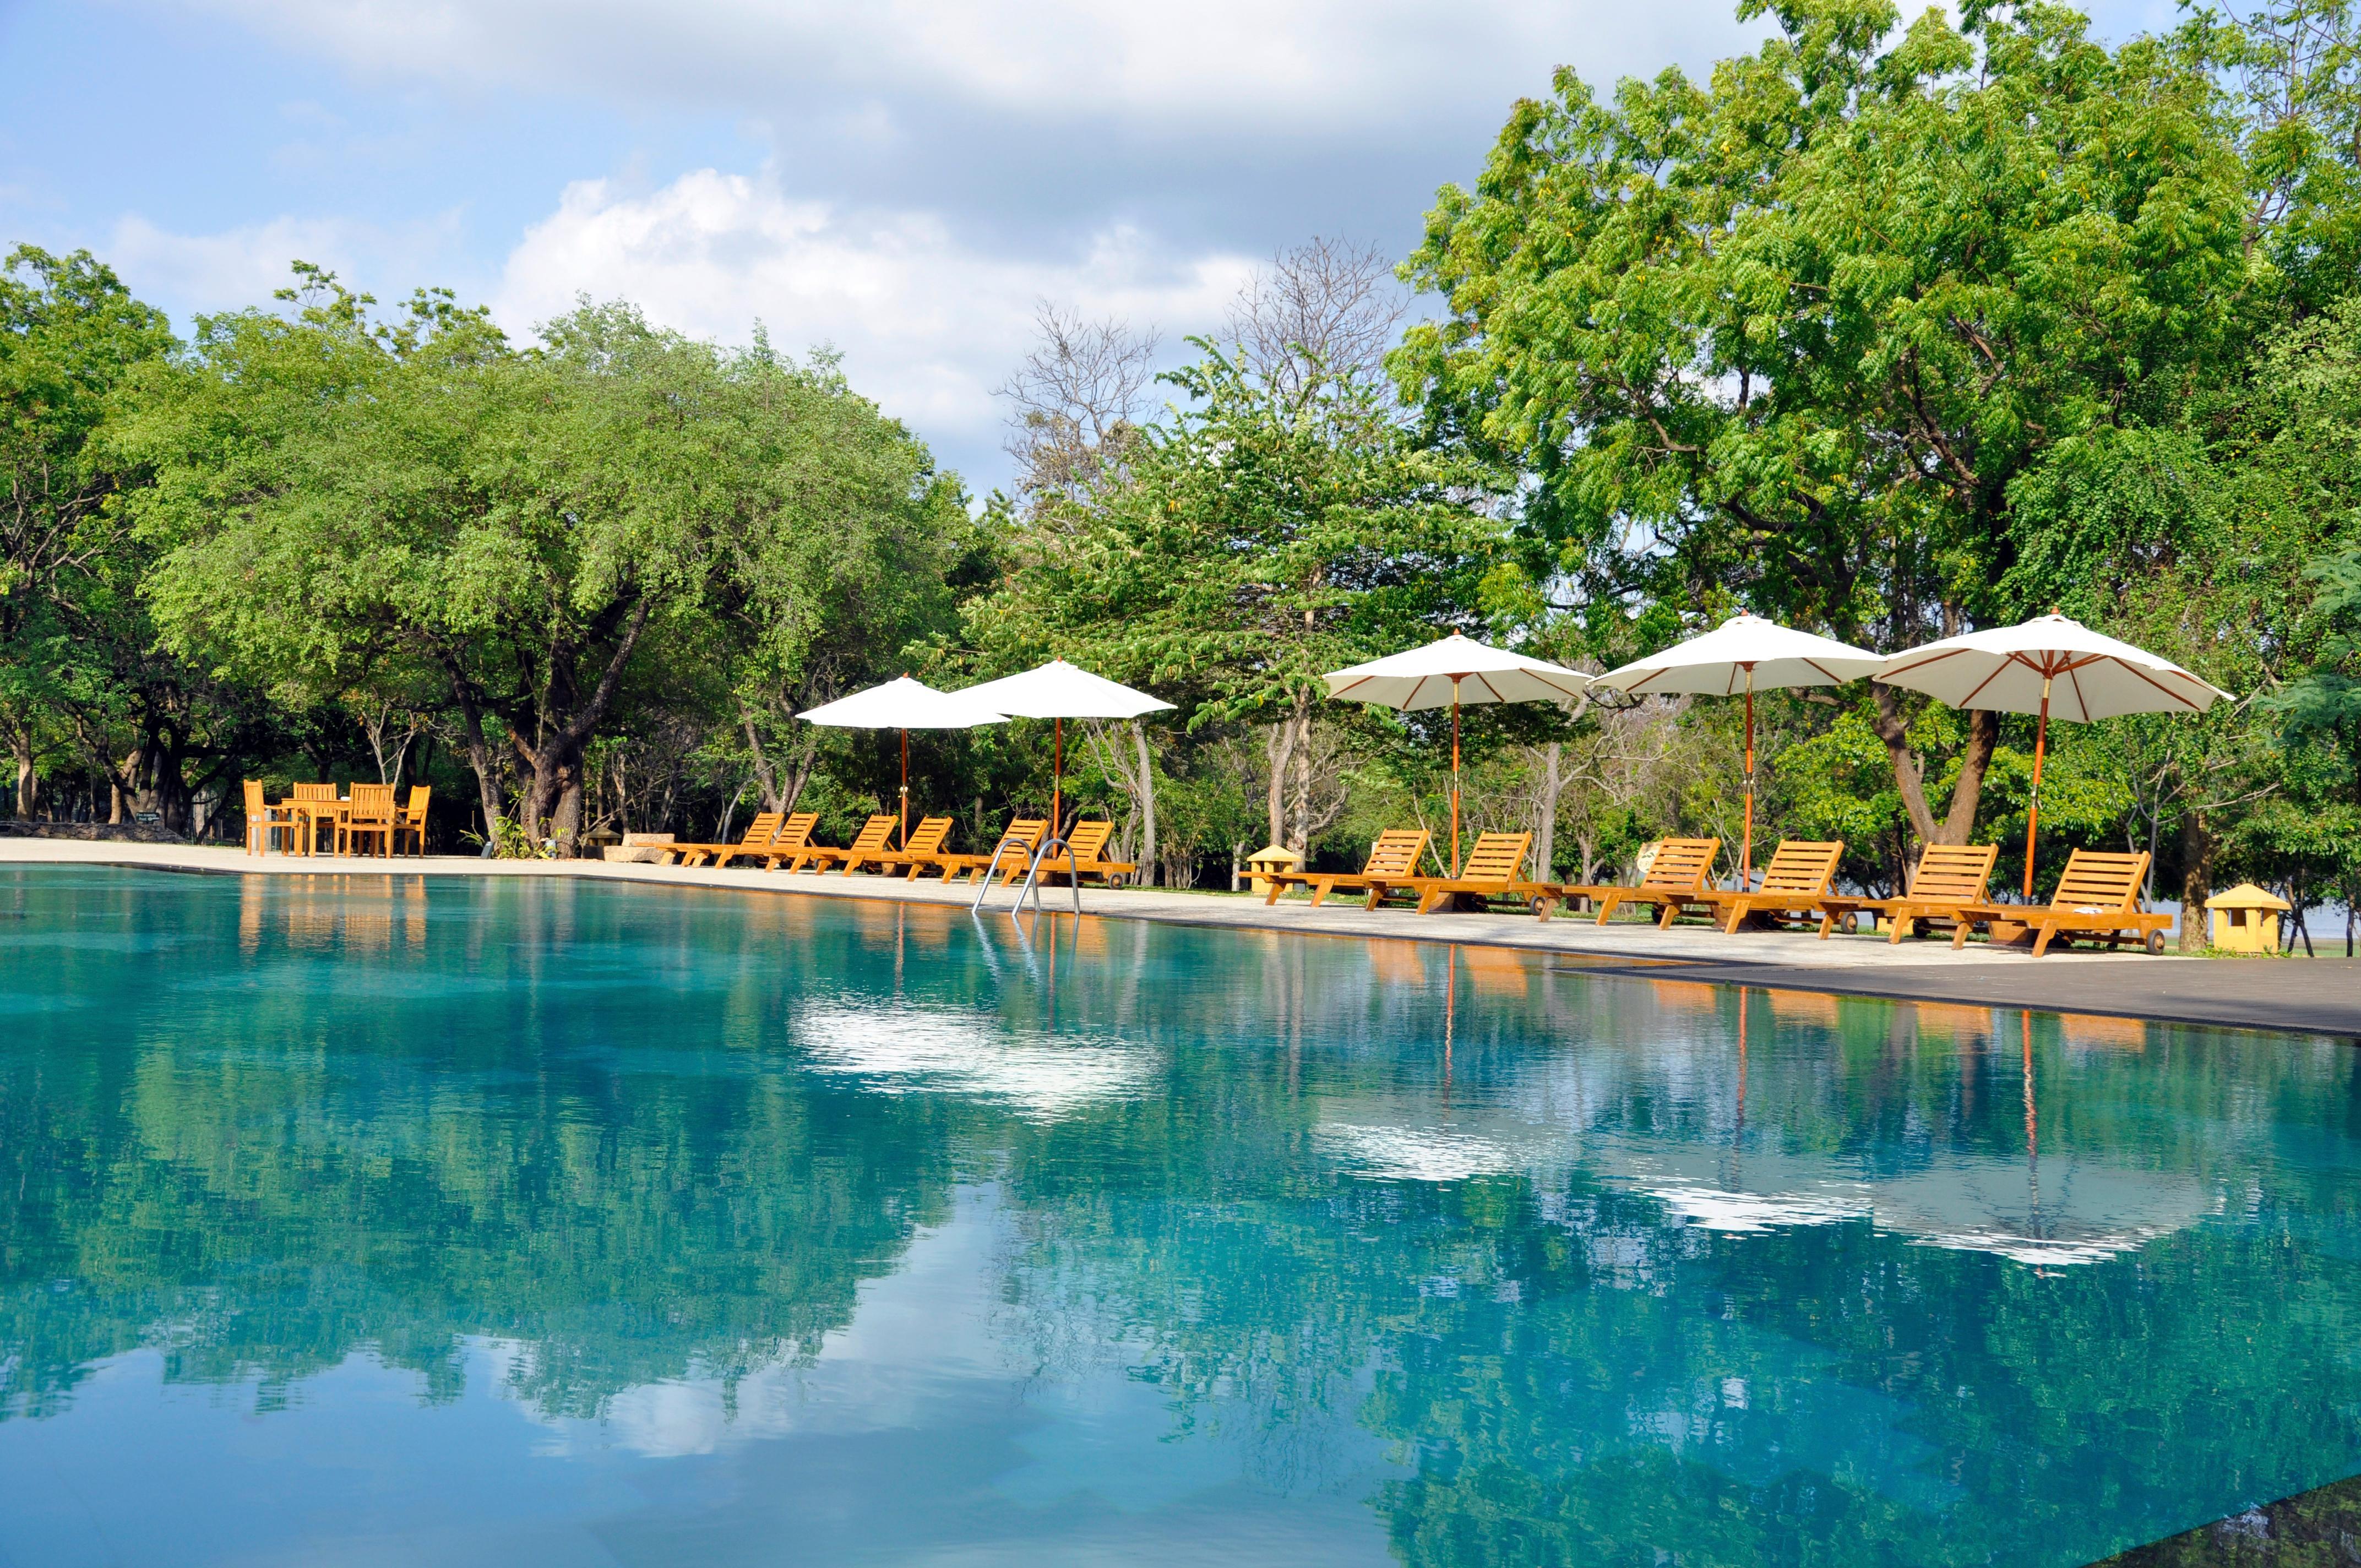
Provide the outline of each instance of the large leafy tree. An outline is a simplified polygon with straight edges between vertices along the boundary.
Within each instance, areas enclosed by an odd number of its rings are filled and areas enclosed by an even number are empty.
[[[2013,488],[2059,443],[2169,408],[2239,347],[2240,313],[2259,290],[2249,180],[2205,51],[2189,36],[2103,49],[2063,6],[1971,10],[1964,33],[1931,11],[1895,38],[1896,11],[1883,0],[1749,0],[1741,15],[1773,12],[1779,34],[1700,84],[1674,71],[1602,99],[1565,71],[1551,101],[1520,103],[1475,190],[1444,189],[1407,273],[1448,302],[1444,319],[1413,330],[1395,366],[1438,437],[1457,441],[1523,478],[1529,570],[1586,614],[1736,597],[1768,613],[1895,646],[2020,613],[2008,593]],[[1941,766],[1917,751],[1903,694],[1877,687],[1872,718],[1915,833],[1931,842],[1967,837],[1998,732],[1991,715],[1972,716],[1957,762]],[[1955,782],[1939,820],[1927,784],[1946,772]]]

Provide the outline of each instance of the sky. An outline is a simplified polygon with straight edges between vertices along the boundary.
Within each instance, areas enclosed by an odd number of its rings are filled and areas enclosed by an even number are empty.
[[[185,331],[194,313],[267,303],[294,258],[323,264],[390,303],[424,284],[449,286],[521,336],[582,297],[633,300],[659,323],[741,344],[761,322],[778,348],[834,347],[856,388],[911,427],[979,493],[1008,482],[999,387],[1028,347],[1041,304],[1157,330],[1175,357],[1188,334],[1215,330],[1257,263],[1316,235],[1406,254],[1439,185],[1473,180],[1516,97],[1543,94],[1560,64],[1598,85],[1676,64],[1697,73],[1762,35],[1724,0],[0,0],[0,245],[91,249]],[[2102,37],[2169,24],[2169,0],[2114,0],[2093,13]]]

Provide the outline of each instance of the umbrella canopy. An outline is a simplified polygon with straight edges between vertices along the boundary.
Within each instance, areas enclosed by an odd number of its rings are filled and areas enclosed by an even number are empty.
[[[943,693],[906,675],[800,713],[800,718],[828,727],[900,729],[901,733],[900,812],[902,841],[908,842],[908,730],[963,729],[989,723],[1005,722],[1007,716],[974,700],[964,693]]]
[[[1922,691],[1954,707],[2039,714],[2031,798],[2028,803],[2025,878],[2025,896],[2033,897],[2035,848],[2047,723],[2051,715],[2079,721],[2144,712],[2198,713],[2229,695],[2171,662],[2053,613],[2020,624],[1967,633],[1908,651],[1887,661],[1876,677],[1887,684]]]
[[[1744,827],[1741,842],[1741,889],[1751,884],[1751,839],[1755,785],[1753,695],[1754,689],[1842,684],[1876,674],[1887,662],[1883,656],[1827,638],[1789,629],[1746,612],[1708,632],[1598,676],[1596,685],[1631,695],[1697,694],[1746,697]]]
[[[1460,768],[1459,710],[1462,705],[1532,701],[1565,701],[1581,696],[1592,680],[1579,672],[1488,645],[1456,633],[1427,645],[1325,674],[1330,698],[1366,702],[1405,711],[1438,707],[1447,701],[1453,708],[1452,875],[1459,869]]]
[[[1057,720],[1053,748],[1053,805],[1050,833],[1057,837],[1062,805],[1062,721],[1067,718],[1127,719],[1150,712],[1174,708],[1172,704],[1079,668],[1060,658],[1021,674],[964,688],[957,696],[1020,717]]]

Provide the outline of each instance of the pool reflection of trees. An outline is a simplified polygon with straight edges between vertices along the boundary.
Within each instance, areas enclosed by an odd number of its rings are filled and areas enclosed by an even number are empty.
[[[2361,1463],[2356,1309],[2351,1152],[2361,1088],[2345,1047],[2034,1021],[2027,1052],[2020,1016],[1584,979],[1532,958],[1048,919],[1029,927],[938,910],[614,897],[605,890],[435,889],[415,920],[405,884],[353,883],[339,912],[246,894],[243,983],[203,991],[71,947],[45,984],[129,987],[105,1019],[78,1010],[0,1061],[0,1395],[9,1414],[50,1412],[99,1358],[160,1344],[175,1379],[259,1378],[268,1392],[366,1345],[452,1395],[465,1335],[521,1342],[513,1391],[550,1413],[588,1414],[631,1385],[807,1358],[965,1179],[996,1182],[1022,1243],[1003,1263],[1012,1322],[1045,1365],[1115,1356],[1169,1393],[1177,1421],[1242,1431],[1268,1483],[1318,1486],[1329,1431],[1357,1426],[1393,1442],[1406,1469],[1375,1500],[1407,1561],[1622,1562],[1670,1540],[1692,1561],[2077,1561],[2342,1475]],[[2003,1168],[2026,1172],[1982,1237],[1911,1230],[1910,1182]],[[1662,1191],[1860,1197],[1802,1223],[1683,1223]],[[1429,1180],[1338,1128],[1444,1139],[1459,1169]],[[2004,1255],[2066,1218],[2081,1225],[2086,1261],[2038,1270]],[[2015,1499],[2007,1524],[1930,1530],[1965,1493]],[[218,957],[204,932],[155,931],[196,973]],[[995,1038],[1045,1055],[1016,1074],[988,1064]]]

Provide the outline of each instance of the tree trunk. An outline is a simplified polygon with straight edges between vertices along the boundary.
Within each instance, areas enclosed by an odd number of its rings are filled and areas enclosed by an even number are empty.
[[[38,784],[35,756],[28,729],[18,729],[11,736],[16,769],[15,815],[18,820],[32,820],[37,804]]]
[[[524,820],[525,831],[537,841],[545,836],[555,840],[555,854],[571,859],[578,850],[580,772],[590,738],[610,707],[623,671],[647,622],[651,601],[643,596],[631,600],[614,649],[596,687],[569,714],[562,706],[541,714],[540,742],[529,749],[518,739],[519,752],[531,771]],[[575,689],[570,673],[563,683],[554,678],[544,689],[560,704]],[[575,795],[571,817],[559,823],[561,803],[569,791]]]
[[[1162,880],[1159,856],[1159,842],[1152,756],[1142,722],[1133,719],[1131,727],[1140,784],[1139,797],[1143,828],[1143,845],[1139,860],[1142,884],[1153,885]]]
[[[1565,784],[1562,771],[1563,743],[1553,741],[1544,750],[1545,762],[1542,789],[1533,825],[1535,849],[1533,858],[1534,874],[1538,880],[1550,880],[1554,874],[1554,833],[1559,806]]]
[[[1286,782],[1293,751],[1293,726],[1290,718],[1271,726],[1266,743],[1269,767],[1268,782],[1268,844],[1283,845],[1286,830]]]
[[[2203,812],[2193,807],[2185,812],[2182,822],[2182,864],[2181,905],[2178,946],[2182,952],[2197,952],[2206,947],[2209,936],[2205,929],[2204,902],[2213,895],[2213,873],[2216,844]]]
[[[1988,711],[1971,710],[1967,714],[1969,735],[1945,821],[1937,824],[1925,792],[1921,762],[1908,742],[1907,726],[1895,688],[1874,680],[1870,684],[1875,707],[1871,725],[1887,749],[1894,775],[1914,832],[1924,844],[1964,845],[1971,837],[1982,784],[1998,735],[1997,715]]]
[[[790,808],[785,802],[776,780],[775,772],[762,744],[752,709],[741,705],[741,721],[751,755],[754,777],[764,803],[764,811],[782,813]]]
[[[1286,843],[1309,863],[1312,829],[1312,722],[1309,693],[1297,696],[1294,723],[1295,739],[1293,764],[1295,778],[1294,793],[1293,832]]]

